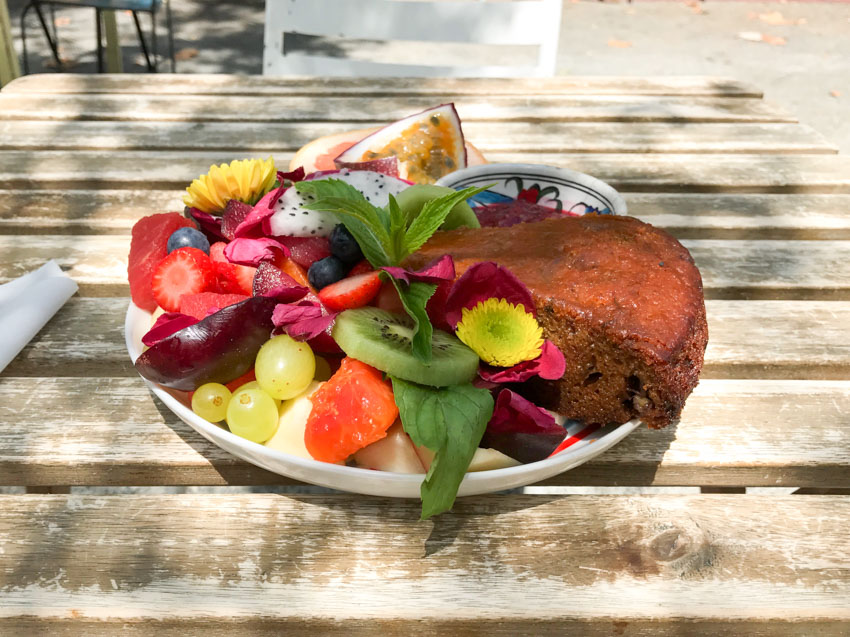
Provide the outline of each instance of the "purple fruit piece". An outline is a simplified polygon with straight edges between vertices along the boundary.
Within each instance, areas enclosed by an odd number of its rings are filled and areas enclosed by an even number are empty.
[[[566,430],[557,423],[552,415],[509,389],[501,389],[496,400],[493,415],[489,422],[480,446],[493,448],[523,463],[533,462],[547,458],[566,437]]]
[[[268,340],[273,329],[272,315],[278,300],[266,297],[254,297],[227,307],[190,326],[176,332],[142,353],[135,363],[136,370],[148,380],[170,388],[191,392],[207,382],[227,383],[244,374],[253,367],[257,353],[262,345]]]
[[[252,206],[234,199],[228,201],[222,217],[221,226],[222,233],[227,239],[232,241],[235,237],[235,230],[249,214],[252,210]]]
[[[264,261],[259,264],[253,280],[253,296],[268,296],[271,292],[282,288],[291,287],[302,287],[290,276],[268,261]]]

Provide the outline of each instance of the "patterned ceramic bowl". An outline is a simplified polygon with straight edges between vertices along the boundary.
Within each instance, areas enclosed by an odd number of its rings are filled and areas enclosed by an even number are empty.
[[[504,164],[494,163],[473,166],[451,173],[440,179],[436,184],[457,189],[473,186],[480,186],[496,183],[493,187],[472,198],[469,203],[475,208],[482,205],[507,202],[519,199],[553,208],[565,214],[576,216],[591,213],[627,215],[627,206],[621,195],[607,183],[586,174],[564,168],[533,164]]]

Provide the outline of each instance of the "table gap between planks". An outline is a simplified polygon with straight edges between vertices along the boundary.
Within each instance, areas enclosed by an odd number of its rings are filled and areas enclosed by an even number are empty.
[[[538,80],[302,79],[224,76],[23,76],[0,91],[0,283],[54,258],[78,281],[81,290],[0,376],[0,486],[28,487],[41,493],[0,496],[0,633],[25,635],[54,631],[72,635],[278,634],[432,634],[733,635],[846,635],[850,626],[850,498],[839,493],[850,486],[850,161],[820,134],[762,98],[761,91],[729,79],[698,77],[617,77]],[[564,486],[696,486],[723,492],[715,495],[497,495],[462,499],[451,514],[418,523],[418,503],[350,495],[211,494],[57,495],[48,492],[71,486],[267,486],[296,484],[230,456],[197,435],[151,396],[134,371],[123,345],[122,324],[128,301],[125,273],[129,228],[142,215],[181,208],[180,190],[212,164],[248,156],[272,156],[283,167],[298,147],[316,136],[379,124],[446,100],[456,102],[467,137],[493,160],[552,163],[595,174],[623,192],[631,214],[671,231],[692,251],[705,279],[710,336],[705,369],[678,425],[662,431],[639,430],[601,457],[543,483]],[[731,492],[746,486],[788,486],[828,495],[739,495]]]

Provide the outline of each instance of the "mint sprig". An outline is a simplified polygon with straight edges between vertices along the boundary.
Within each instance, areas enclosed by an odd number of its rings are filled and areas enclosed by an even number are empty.
[[[422,503],[421,520],[450,510],[456,498],[458,489],[493,412],[494,402],[490,391],[467,384],[438,388],[425,386],[390,377],[403,428],[415,444],[426,447],[436,452],[420,491]]]
[[[383,273],[393,284],[399,296],[405,310],[414,322],[414,332],[411,342],[411,352],[420,361],[424,363],[430,362],[432,355],[431,343],[434,330],[426,311],[427,302],[436,290],[437,285],[421,282],[413,282],[409,284],[394,278],[388,273]]]
[[[438,229],[456,204],[485,190],[488,186],[477,188],[468,188],[436,198],[426,203],[419,214],[408,224],[394,197],[390,196],[390,204],[385,208],[374,206],[353,186],[340,180],[331,178],[298,182],[295,186],[299,193],[313,195],[317,200],[305,207],[309,209],[334,213],[352,234],[373,267],[397,266],[408,256],[420,248]],[[359,222],[349,226],[352,219]]]

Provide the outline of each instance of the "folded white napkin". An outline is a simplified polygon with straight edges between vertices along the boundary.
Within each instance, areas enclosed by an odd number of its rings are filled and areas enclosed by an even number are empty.
[[[77,284],[63,272],[55,261],[51,260],[38,269],[0,286],[0,373],[78,289]]]

